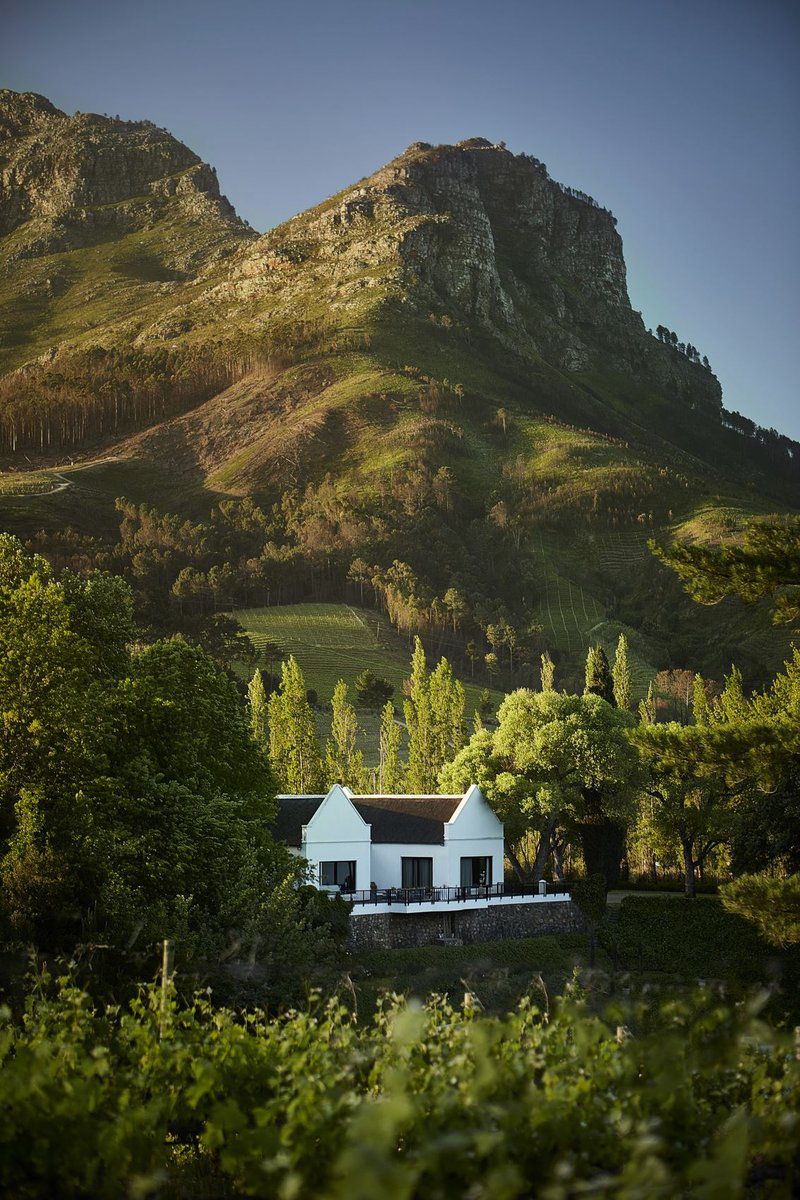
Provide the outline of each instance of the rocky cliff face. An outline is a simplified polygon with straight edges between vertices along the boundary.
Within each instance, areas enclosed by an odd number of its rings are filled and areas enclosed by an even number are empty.
[[[114,229],[121,232],[147,227],[162,214],[165,200],[174,196],[190,214],[240,225],[228,200],[220,194],[215,172],[174,137],[147,121],[128,122],[94,114],[65,115],[42,96],[5,90],[0,91],[0,237],[21,229],[15,249],[19,256],[57,252],[89,244],[101,229]]]
[[[0,363],[6,371],[43,358],[47,362],[92,345],[174,352],[257,353],[316,324],[340,333],[385,331],[402,348],[408,323],[453,330],[452,352],[471,355],[475,335],[515,361],[518,378],[543,366],[583,388],[583,398],[566,416],[583,421],[597,403],[607,405],[609,378],[614,374],[670,405],[676,401],[715,409],[722,403],[714,375],[648,334],[628,298],[622,243],[612,213],[552,180],[541,161],[476,138],[451,146],[414,145],[365,180],[258,238],[221,194],[214,171],[168,132],[147,121],[129,122],[91,114],[66,115],[41,96],[1,91],[0,96],[0,267],[7,281],[0,289]],[[620,432],[619,418],[599,419],[599,428]],[[596,373],[604,373],[605,397],[594,397]]]
[[[683,397],[719,407],[722,394],[715,376],[651,336],[629,301],[622,245],[613,214],[550,179],[544,164],[527,155],[515,155],[478,137],[456,145],[432,147],[420,142],[352,189],[303,214],[249,246],[232,270],[229,286],[242,298],[258,298],[279,310],[304,310],[321,287],[332,310],[356,318],[368,303],[401,305],[404,311],[480,328],[525,358],[542,358],[562,370],[581,373],[601,365],[671,390]]]

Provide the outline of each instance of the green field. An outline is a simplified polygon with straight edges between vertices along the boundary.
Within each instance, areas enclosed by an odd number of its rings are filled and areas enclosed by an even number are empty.
[[[338,679],[343,679],[352,687],[358,674],[366,668],[389,681],[395,688],[395,704],[401,700],[403,680],[408,676],[412,646],[411,639],[400,636],[380,613],[339,603],[305,603],[301,604],[236,610],[233,614],[258,648],[270,641],[278,645],[285,654],[293,654],[301,665],[308,686],[316,691],[322,704],[329,702]],[[482,688],[464,680],[468,714],[472,713],[479,703]],[[495,691],[491,694],[496,704],[502,699],[502,693]]]
[[[568,656],[558,686],[564,686],[564,672],[581,675],[586,652],[591,645],[601,645],[612,663],[620,633],[628,638],[632,679],[635,697],[642,698],[658,669],[655,665],[657,654],[636,630],[606,616],[604,609],[597,597],[574,580],[581,575],[581,554],[585,573],[587,560],[594,559],[607,570],[628,568],[648,553],[643,535],[634,534],[609,534],[599,539],[590,548],[580,545],[576,548],[546,542],[540,533],[534,545],[534,553],[541,583],[539,603],[532,610],[533,623],[541,625],[548,649],[557,650]]]

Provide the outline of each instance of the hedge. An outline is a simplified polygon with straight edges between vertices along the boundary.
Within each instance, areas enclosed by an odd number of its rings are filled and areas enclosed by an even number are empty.
[[[606,924],[601,940],[618,965],[630,970],[665,972],[695,978],[715,978],[738,981],[744,984],[762,983],[777,975],[794,975],[800,965],[800,952],[781,953],[764,943],[750,924],[725,910],[720,900],[714,897],[691,899],[646,896],[628,896],[620,903],[617,919]]]

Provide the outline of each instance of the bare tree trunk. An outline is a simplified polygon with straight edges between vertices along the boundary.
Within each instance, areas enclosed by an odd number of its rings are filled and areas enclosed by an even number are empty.
[[[536,883],[542,878],[552,849],[553,835],[556,825],[556,814],[552,813],[548,818],[541,834],[533,869],[533,878]]]
[[[524,884],[529,882],[526,873],[514,851],[508,842],[505,843],[505,853],[520,883]]]

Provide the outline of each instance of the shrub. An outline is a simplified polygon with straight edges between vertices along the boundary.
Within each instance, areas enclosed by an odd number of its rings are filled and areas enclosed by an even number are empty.
[[[610,1014],[607,1020],[589,1014],[577,996],[567,998],[544,1017],[528,1000],[502,1019],[486,1018],[433,997],[425,1008],[385,1002],[371,1023],[359,1027],[342,1003],[315,1001],[278,1019],[214,1008],[204,994],[183,1007],[151,986],[128,1005],[100,1010],[66,980],[53,996],[45,979],[27,1004],[23,1022],[14,1025],[7,1009],[0,1012],[0,1192],[8,1196],[110,1197],[152,1195],[313,1196],[323,1200],[367,1200],[378,1195],[437,1200],[468,1195],[479,1200],[514,1200],[542,1196],[740,1196],[753,1166],[789,1195],[800,1141],[800,1067],[789,1036],[771,1031],[745,1007],[729,1012],[711,994]],[[619,1033],[623,1017],[634,1037]]]
[[[768,974],[767,966],[770,959],[793,976],[800,956],[795,953],[777,958],[776,953],[761,940],[753,927],[740,917],[725,910],[719,900],[712,897],[696,899],[634,896],[623,899],[613,931],[620,964],[628,969],[674,973],[697,978],[718,978],[744,983],[763,981]],[[608,945],[607,934],[603,933],[603,941]]]

